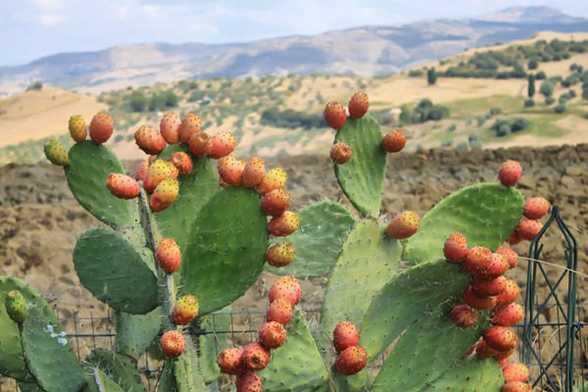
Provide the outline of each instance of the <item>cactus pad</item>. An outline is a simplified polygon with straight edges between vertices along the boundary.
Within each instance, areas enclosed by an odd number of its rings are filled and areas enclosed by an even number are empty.
[[[87,386],[82,390],[85,392],[126,392],[115,382],[104,373],[104,372],[97,368],[91,369],[91,374],[88,378]]]
[[[131,243],[118,233],[107,229],[91,229],[82,235],[77,242],[73,254],[75,268],[82,284],[86,288],[98,299],[108,304],[118,311],[136,314],[144,314],[153,310],[158,306],[158,290],[157,279],[155,275]]]
[[[199,344],[199,363],[202,374],[206,383],[210,383],[218,379],[220,374],[220,370],[216,361],[219,352],[231,346],[227,334],[223,333],[216,334],[216,331],[231,331],[231,321],[230,306],[218,312],[205,316],[200,319],[199,327],[203,330],[209,333],[198,336]]]
[[[206,387],[199,368],[198,359],[191,337],[187,336],[185,341],[186,347],[184,354],[177,359],[174,364],[174,371],[176,382],[177,392],[188,392],[205,391]]]
[[[161,330],[162,318],[161,309],[159,307],[148,313],[143,315],[136,315],[119,312],[116,316],[116,352],[132,357],[137,360],[150,346]]]
[[[504,381],[500,367],[497,361],[493,359],[488,359],[484,360],[463,360],[444,374],[433,383],[428,385],[426,390],[432,392],[444,392],[448,391],[463,392],[479,392],[482,385],[484,392],[500,392]]]
[[[494,249],[507,239],[517,225],[522,215],[524,199],[520,191],[494,183],[484,183],[473,185],[462,189],[450,195],[441,201],[422,218],[420,230],[406,242],[404,258],[415,263],[443,258],[443,244],[450,234],[457,231],[465,234],[468,240],[468,246],[484,246]]]
[[[335,174],[342,189],[355,207],[362,213],[374,217],[378,216],[380,209],[387,159],[386,153],[381,146],[382,137],[378,123],[372,116],[367,115],[357,120],[349,118],[343,128],[336,133],[335,142],[343,142],[351,146],[353,153],[352,158],[346,163],[342,165],[335,165]]]
[[[101,370],[108,375],[126,392],[147,392],[141,381],[141,377],[134,362],[126,356],[114,353],[110,351],[102,349],[95,349],[86,360],[88,362]]]

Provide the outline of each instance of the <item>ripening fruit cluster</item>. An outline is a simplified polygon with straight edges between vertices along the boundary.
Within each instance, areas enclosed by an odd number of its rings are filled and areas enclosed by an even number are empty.
[[[267,367],[271,359],[271,351],[282,346],[287,340],[287,325],[293,317],[294,308],[300,301],[302,293],[298,280],[291,276],[285,276],[277,280],[269,290],[269,305],[266,317],[266,321],[259,330],[259,339],[242,347],[234,347],[223,350],[217,357],[217,362],[221,371],[226,374],[237,376],[235,381],[237,392],[262,392],[262,378],[255,373]]]
[[[333,332],[333,344],[335,349],[338,354],[335,365],[335,368],[338,373],[345,375],[352,375],[357,373],[366,367],[368,358],[366,350],[359,344],[360,338],[360,333],[357,327],[352,323],[348,321],[342,321],[337,324]]]
[[[198,315],[199,309],[198,301],[196,297],[188,294],[181,297],[176,301],[170,316],[171,321],[176,325],[182,326],[190,324]],[[160,339],[160,344],[163,352],[167,357],[172,358],[180,356],[185,351],[185,340],[181,330],[173,329],[165,332]]]

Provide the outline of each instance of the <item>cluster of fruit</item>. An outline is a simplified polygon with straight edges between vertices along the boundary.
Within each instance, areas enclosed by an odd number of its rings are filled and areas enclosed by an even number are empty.
[[[259,339],[242,347],[236,347],[225,349],[218,355],[217,362],[222,372],[229,375],[237,375],[235,383],[238,392],[262,392],[262,379],[256,372],[262,370],[267,367],[271,359],[271,351],[283,345],[287,339],[286,325],[290,322],[293,316],[294,306],[298,304],[301,298],[301,288],[297,280],[291,276],[287,276],[278,279],[269,290],[269,305],[266,317],[266,321],[259,330]]]
[[[338,131],[343,128],[349,117],[353,119],[360,119],[366,114],[369,108],[369,100],[367,94],[363,92],[357,92],[351,98],[348,103],[347,109],[341,104],[337,102],[329,102],[326,106],[323,113],[324,118],[328,126]],[[391,153],[400,152],[404,147],[406,143],[406,137],[403,129],[398,129],[386,134],[382,140],[382,147],[386,152]],[[342,142],[337,142],[332,147],[330,151],[330,158],[337,164],[341,165],[347,163],[352,157],[353,153],[352,148],[349,144]]]
[[[360,334],[358,328],[352,323],[348,321],[343,321],[337,324],[333,332],[333,344],[335,349],[338,354],[335,365],[335,368],[338,373],[345,375],[353,375],[364,369],[367,364],[368,356],[366,350],[359,344],[360,338]]]

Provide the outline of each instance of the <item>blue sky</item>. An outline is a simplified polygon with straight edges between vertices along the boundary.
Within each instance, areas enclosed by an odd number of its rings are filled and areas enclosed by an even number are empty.
[[[43,56],[60,52],[96,50],[116,45],[141,42],[170,42],[174,43],[195,41],[213,43],[244,41],[291,34],[312,34],[330,30],[369,24],[400,24],[422,19],[471,17],[511,6],[549,5],[573,15],[588,17],[588,1],[580,0],[453,0],[449,1],[433,0],[228,0],[221,1],[194,0],[0,0],[0,34],[1,50],[0,65],[22,64]]]

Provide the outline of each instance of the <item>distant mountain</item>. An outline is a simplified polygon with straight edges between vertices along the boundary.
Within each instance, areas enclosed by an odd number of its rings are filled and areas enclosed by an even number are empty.
[[[421,62],[453,55],[467,48],[478,47],[498,42],[506,42],[529,37],[540,31],[571,32],[588,32],[588,19],[570,16],[549,7],[514,7],[476,18],[459,20],[443,19],[417,22],[399,26],[366,26],[308,36],[289,36],[242,43],[213,45],[200,43],[175,44],[153,43],[115,47],[95,52],[63,53],[41,58],[23,66],[0,67],[0,95],[21,90],[34,79],[62,87],[90,91],[101,91],[133,85],[143,85],[189,78],[236,77],[253,75],[297,73],[324,73],[355,74],[369,76],[391,73]]]

